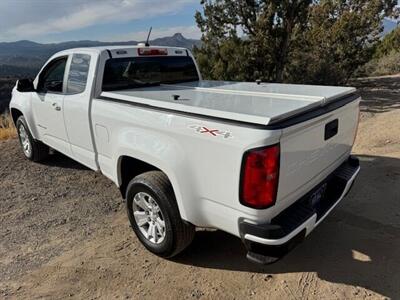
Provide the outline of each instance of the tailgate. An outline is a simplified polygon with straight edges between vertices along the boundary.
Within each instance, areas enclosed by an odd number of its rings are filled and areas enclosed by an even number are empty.
[[[289,205],[303,195],[327,176],[347,158],[351,151],[356,133],[358,121],[360,98],[347,104],[328,113],[287,128],[282,129],[281,148],[281,156],[280,179],[279,183],[277,201],[287,201],[283,205]]]

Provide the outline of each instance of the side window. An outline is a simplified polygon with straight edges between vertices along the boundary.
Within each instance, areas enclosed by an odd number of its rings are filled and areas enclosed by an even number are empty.
[[[71,64],[68,77],[67,84],[67,94],[76,94],[84,92],[86,87],[89,69],[90,61],[90,55],[84,54],[74,54],[72,58]]]
[[[63,89],[63,83],[65,70],[68,56],[65,57],[57,58],[52,61],[48,63],[39,76],[38,91],[41,92],[48,93],[46,92],[62,93]]]

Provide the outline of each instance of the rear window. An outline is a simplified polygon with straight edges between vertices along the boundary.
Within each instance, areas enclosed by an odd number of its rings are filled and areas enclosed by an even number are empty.
[[[103,91],[108,91],[124,89],[130,89],[169,83],[169,84],[193,81],[199,80],[198,74],[192,58],[188,56],[181,56],[159,57],[151,56],[153,57],[141,57],[119,58],[110,59],[106,62],[103,80]]]

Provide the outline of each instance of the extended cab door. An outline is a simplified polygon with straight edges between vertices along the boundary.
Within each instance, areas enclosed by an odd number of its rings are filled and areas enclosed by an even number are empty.
[[[44,143],[61,152],[70,155],[71,152],[65,126],[63,112],[65,85],[65,73],[68,60],[68,56],[61,56],[53,59],[44,67],[38,77],[36,93],[33,93],[32,100],[33,112],[36,124],[39,132],[40,138]]]
[[[96,156],[91,123],[91,99],[92,88],[95,77],[96,65],[98,56],[94,53],[81,51],[73,54],[67,66],[67,79],[64,103],[64,114],[66,130],[68,135],[73,158],[92,169],[97,170]]]

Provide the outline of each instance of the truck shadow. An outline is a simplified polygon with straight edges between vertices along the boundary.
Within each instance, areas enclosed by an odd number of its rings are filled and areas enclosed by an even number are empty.
[[[362,112],[380,113],[389,111],[395,109],[400,109],[400,76],[396,77],[369,78],[353,80],[350,84],[356,86],[362,97],[362,101],[360,105],[360,108]]]
[[[51,167],[57,167],[66,169],[83,170],[88,170],[90,169],[70,158],[59,152],[55,151],[54,154],[49,155],[49,157],[39,163]]]
[[[301,244],[290,253],[275,264],[263,266],[251,263],[245,258],[246,252],[240,239],[220,231],[210,232],[198,232],[191,248],[176,259],[176,262],[207,268],[220,269],[235,271],[271,274],[278,274],[304,272],[315,272],[320,279],[331,282],[363,287],[387,297],[396,298],[400,295],[400,262],[399,258],[400,240],[400,159],[382,157],[360,156],[362,170],[353,189],[348,196],[324,222]]]

